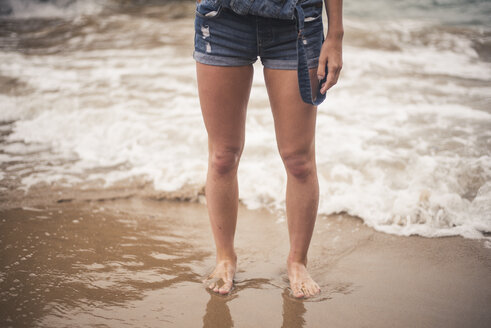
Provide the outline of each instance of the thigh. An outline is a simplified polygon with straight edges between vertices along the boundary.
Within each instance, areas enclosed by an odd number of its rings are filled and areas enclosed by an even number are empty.
[[[229,67],[207,65],[196,62],[199,97],[203,118],[208,135],[209,147],[232,148],[242,148],[244,143],[245,133],[246,110],[251,88],[253,75],[253,65]]]
[[[302,101],[299,90],[297,74],[297,70],[281,70],[265,68],[264,71],[265,80],[273,114],[278,148],[280,153],[283,158],[294,155],[307,156],[314,156],[315,148],[315,131],[317,108]],[[316,74],[316,69],[310,69],[311,80],[317,81]]]

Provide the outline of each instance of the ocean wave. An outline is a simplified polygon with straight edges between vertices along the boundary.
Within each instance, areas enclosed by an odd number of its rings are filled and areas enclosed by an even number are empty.
[[[489,143],[491,127],[490,98],[491,65],[478,54],[468,33],[479,33],[474,29],[450,29],[432,22],[401,20],[365,23],[361,20],[346,18],[345,63],[339,85],[330,91],[328,100],[318,108],[316,144],[320,192],[319,215],[343,212],[359,217],[368,225],[382,231],[402,235],[416,234],[430,237],[452,235],[481,239],[491,231],[491,165]],[[191,17],[168,20],[151,18],[164,16],[165,9],[152,8],[152,17],[141,15],[117,14],[84,23],[74,35],[37,52],[0,50],[0,121],[3,121],[0,145],[1,185],[10,185],[15,178],[23,190],[60,187],[83,191],[93,188],[122,190],[143,188],[150,197],[204,201],[203,192],[207,166],[207,140],[199,105],[192,52],[193,28]],[[273,121],[262,75],[255,73],[246,127],[246,144],[238,172],[240,201],[249,207],[284,211],[285,203],[286,174],[277,150]],[[22,46],[39,47],[39,42]]]
[[[0,0],[0,16],[20,19],[37,18],[62,18],[67,19],[72,18],[75,16],[96,14],[101,12],[108,1],[104,0],[97,1],[93,0],[52,0],[48,1],[34,0]]]
[[[48,18],[71,19],[78,16],[87,15],[95,15],[100,13],[105,10],[111,11],[138,6],[155,5],[165,4],[173,1],[171,0],[0,0],[0,16],[18,19],[39,18]]]

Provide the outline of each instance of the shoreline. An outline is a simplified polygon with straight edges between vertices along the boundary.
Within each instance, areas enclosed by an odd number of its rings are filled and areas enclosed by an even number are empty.
[[[240,205],[236,237],[238,264],[235,289],[231,295],[223,297],[209,293],[201,281],[214,267],[214,248],[205,204],[174,201],[158,201],[131,197],[111,200],[55,202],[44,205],[1,210],[0,230],[2,249],[0,322],[6,326],[89,326],[98,324],[112,326],[141,324],[151,327],[163,326],[248,327],[274,326],[293,327],[460,327],[485,327],[491,320],[491,313],[486,310],[491,304],[491,249],[484,247],[482,241],[453,237],[428,238],[416,236],[402,237],[378,232],[368,227],[359,219],[343,214],[318,217],[309,253],[309,270],[322,289],[320,296],[305,300],[297,300],[290,295],[285,263],[289,245],[285,219],[266,210],[250,210]]]

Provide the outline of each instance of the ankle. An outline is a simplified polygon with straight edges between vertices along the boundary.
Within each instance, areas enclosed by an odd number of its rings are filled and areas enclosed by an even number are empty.
[[[297,265],[307,266],[307,257],[302,257],[289,255],[287,259],[287,264],[288,266]]]
[[[234,250],[228,251],[221,250],[217,250],[217,252],[216,259],[217,263],[225,261],[236,262],[237,260],[237,256]]]

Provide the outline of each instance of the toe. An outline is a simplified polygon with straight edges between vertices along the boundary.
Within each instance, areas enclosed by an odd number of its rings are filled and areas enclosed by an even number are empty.
[[[318,292],[316,288],[314,287],[316,286],[312,286],[309,288],[309,292],[310,296],[314,296],[317,295]]]
[[[219,289],[219,293],[222,294],[227,294],[231,291],[233,283],[233,281],[229,280],[231,281],[226,281],[224,285],[220,288]]]
[[[311,296],[309,292],[308,287],[307,289],[304,285],[301,289],[301,291],[305,297],[307,297]]]
[[[312,296],[316,294],[316,290],[315,283],[311,282],[308,284],[307,284],[306,288],[309,294],[309,296]]]
[[[304,297],[305,295],[299,286],[295,284],[296,285],[291,286],[291,287],[293,294],[294,297],[299,298]]]
[[[293,293],[294,297],[298,298],[302,298],[306,296],[305,295],[303,292],[299,291]]]
[[[216,293],[217,293],[219,289],[219,285],[217,280],[216,279],[214,280],[209,284],[208,288],[212,291]]]

